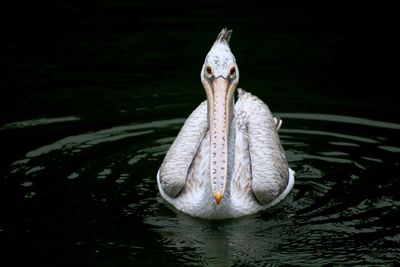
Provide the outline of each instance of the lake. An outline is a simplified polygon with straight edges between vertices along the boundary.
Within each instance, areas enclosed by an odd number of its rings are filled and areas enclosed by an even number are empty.
[[[8,16],[4,17],[5,37],[1,44],[2,94],[0,101],[0,189],[1,205],[0,235],[4,266],[24,265],[37,266],[181,266],[350,265],[391,265],[400,262],[400,192],[399,104],[393,93],[398,87],[397,74],[392,66],[397,50],[391,37],[394,33],[394,9],[382,6],[274,4],[238,1],[195,1],[190,4],[157,1],[137,2],[119,1],[82,4],[74,1],[57,4],[46,2],[22,7],[9,5]],[[280,204],[264,212],[236,219],[213,221],[197,219],[173,210],[161,198],[157,190],[156,173],[168,149],[186,118],[206,98],[199,77],[204,58],[222,27],[233,28],[230,45],[240,70],[239,86],[259,97],[283,120],[280,137],[291,168],[297,173],[294,189]]]

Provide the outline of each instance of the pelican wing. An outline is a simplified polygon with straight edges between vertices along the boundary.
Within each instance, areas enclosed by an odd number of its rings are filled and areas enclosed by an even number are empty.
[[[189,167],[192,162],[200,144],[208,128],[207,113],[207,102],[204,101],[195,109],[185,122],[178,135],[171,146],[159,170],[160,184],[164,192],[171,197],[176,197],[185,185]]]
[[[256,97],[248,93],[242,93],[237,103],[239,107],[246,116],[247,135],[249,140],[249,150],[251,163],[252,187],[253,192],[256,198],[262,205],[266,205],[275,200],[284,190],[288,183],[289,170],[284,151],[281,145],[277,131],[277,126],[281,126],[275,120],[266,104]]]

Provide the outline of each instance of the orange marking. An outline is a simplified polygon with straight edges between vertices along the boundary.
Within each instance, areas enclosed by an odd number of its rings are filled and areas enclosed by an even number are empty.
[[[220,192],[216,192],[215,194],[215,198],[217,205],[219,205],[221,200],[222,196]]]

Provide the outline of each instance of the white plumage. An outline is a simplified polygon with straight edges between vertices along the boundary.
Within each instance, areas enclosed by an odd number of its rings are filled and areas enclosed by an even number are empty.
[[[294,173],[288,166],[284,151],[281,145],[277,131],[280,126],[280,120],[275,120],[266,104],[256,97],[238,88],[238,101],[233,104],[233,92],[236,88],[239,76],[236,62],[230,51],[228,44],[231,32],[223,29],[206,58],[201,74],[203,84],[207,94],[208,100],[201,103],[187,119],[180,132],[170,148],[157,174],[158,186],[162,197],[177,209],[193,216],[212,219],[219,219],[235,217],[252,214],[277,204],[290,192],[294,183]]]

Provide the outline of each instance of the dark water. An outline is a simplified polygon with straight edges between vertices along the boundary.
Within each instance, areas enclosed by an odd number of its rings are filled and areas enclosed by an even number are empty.
[[[0,102],[1,207],[0,234],[4,267],[24,263],[32,266],[58,266],[83,264],[89,266],[143,266],[150,265],[179,266],[236,266],[349,264],[354,265],[391,265],[399,262],[400,252],[400,181],[399,106],[392,92],[398,83],[390,64],[396,53],[390,37],[392,14],[386,7],[318,6],[319,13],[312,11],[310,6],[295,5],[262,7],[234,1],[209,6],[198,0],[195,8],[172,3],[168,7],[156,2],[137,4],[104,1],[99,5],[71,3],[31,6],[8,18],[7,38],[2,44],[2,96]],[[240,85],[265,101],[284,121],[280,134],[291,168],[296,171],[296,183],[292,192],[285,201],[268,211],[239,219],[219,221],[198,220],[174,211],[167,207],[158,194],[155,177],[159,165],[186,117],[205,97],[199,78],[201,65],[217,33],[224,25],[235,29],[230,44],[240,67]],[[15,13],[20,7],[9,7]]]

